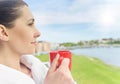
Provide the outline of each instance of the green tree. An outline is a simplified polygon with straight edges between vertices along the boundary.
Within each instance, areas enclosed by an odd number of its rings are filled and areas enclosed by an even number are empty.
[[[60,46],[71,47],[78,45],[75,43],[68,42],[66,43],[61,43]]]
[[[81,41],[76,44],[79,46],[83,46],[84,44],[85,43]]]

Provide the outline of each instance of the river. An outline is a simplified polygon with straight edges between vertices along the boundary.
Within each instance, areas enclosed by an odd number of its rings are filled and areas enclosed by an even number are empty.
[[[92,57],[96,57],[100,59],[106,63],[112,65],[119,66],[120,68],[120,48],[116,48],[113,47],[109,48],[91,48],[77,49],[72,50],[71,52],[76,54],[89,56]]]

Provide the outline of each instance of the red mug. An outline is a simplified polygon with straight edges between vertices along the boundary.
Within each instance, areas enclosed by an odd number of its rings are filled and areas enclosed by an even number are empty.
[[[66,50],[60,50],[56,51],[51,51],[50,54],[50,64],[52,64],[52,62],[56,55],[59,54],[60,56],[58,60],[58,67],[59,67],[63,58],[68,58],[70,60],[69,64],[68,68],[69,66],[69,70],[71,70],[72,62],[72,53],[70,51]]]

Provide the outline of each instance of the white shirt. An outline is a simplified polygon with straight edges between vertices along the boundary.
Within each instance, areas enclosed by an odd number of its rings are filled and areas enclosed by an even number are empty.
[[[25,56],[24,56],[21,58],[21,62],[25,64],[30,70],[31,68],[33,79],[28,76],[25,74],[21,72],[7,66],[0,64],[0,84],[43,84],[45,76],[46,76],[48,69],[41,61],[32,55],[27,55]]]

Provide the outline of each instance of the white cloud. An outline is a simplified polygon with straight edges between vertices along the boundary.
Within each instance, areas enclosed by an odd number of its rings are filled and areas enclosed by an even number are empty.
[[[75,23],[90,22],[94,22],[96,21],[102,25],[106,25],[106,26],[110,24],[110,23],[115,24],[116,22],[116,18],[118,19],[119,15],[120,16],[118,12],[120,7],[119,5],[117,6],[113,4],[114,5],[107,5],[106,7],[106,4],[102,5],[96,5],[92,3],[99,2],[101,1],[91,0],[74,0],[72,5],[68,7],[68,12],[62,11],[56,11],[55,13],[53,9],[53,11],[45,10],[49,12],[46,12],[40,9],[36,12],[35,10],[34,14],[36,19],[39,23],[40,24],[45,24],[43,25],[50,24],[68,24]],[[47,5],[48,5],[48,8],[56,3],[58,2],[55,0],[53,0],[51,1],[48,0],[43,4],[40,5],[44,5],[39,7],[39,8],[44,7]],[[105,1],[108,3],[116,2],[120,2],[119,0],[102,0]],[[80,9],[85,7],[86,6],[87,6],[87,10],[80,10]],[[65,1],[63,0],[62,1],[58,1],[62,4]],[[78,9],[75,11],[73,10]],[[95,8],[90,8],[93,7]],[[62,7],[61,5],[60,7]]]
[[[38,11],[34,12],[34,15],[36,19],[37,23],[37,25],[41,25],[42,26],[52,24],[68,24],[85,23],[93,23],[94,25],[89,27],[89,29],[93,30],[93,33],[101,33],[101,35],[105,35],[103,37],[106,35],[110,36],[113,32],[120,32],[120,7],[118,3],[114,0],[109,0],[111,1],[104,0],[107,2],[103,4],[93,4],[95,3],[94,0],[74,0],[74,3],[68,7],[68,10],[64,11],[47,11]],[[43,30],[43,39],[52,39],[52,41],[55,37],[55,40],[59,40],[59,38],[62,39],[62,38],[65,39],[67,38],[69,41],[71,38],[69,39],[66,37],[65,36],[67,35],[62,32],[59,31],[55,33],[46,29],[48,30]],[[75,38],[78,39],[79,39],[80,36],[84,36],[83,35],[79,34],[81,35],[77,35],[75,36],[79,36]],[[90,34],[88,37],[86,36],[82,37],[85,38],[89,38],[90,35],[92,37]],[[86,7],[85,9],[84,11],[84,7]],[[83,33],[87,33],[89,32],[85,32]],[[49,33],[49,37],[47,36]],[[52,3],[53,2],[49,3],[52,4]],[[112,3],[113,1],[114,3],[114,4]],[[83,9],[80,8],[83,7]],[[74,35],[73,39],[75,37]],[[120,35],[119,33],[118,36]],[[60,34],[62,33],[62,35]],[[54,3],[55,5],[55,2]],[[64,5],[65,7],[65,4]],[[59,29],[60,31],[60,28]]]
[[[64,4],[62,5],[64,6],[57,6],[62,8],[60,9],[63,9],[65,7],[67,10],[65,11],[60,11],[59,12],[59,8],[56,9],[58,9],[58,11],[54,11],[54,8],[53,11],[45,10],[48,12],[43,11],[35,12],[34,14],[36,18],[36,19],[41,25],[54,24],[69,24],[73,23],[72,24],[76,23],[91,22],[91,20],[93,20],[89,14],[88,16],[89,12],[91,9],[87,8],[89,9],[89,11],[81,11],[81,8],[84,8],[85,6],[89,7],[87,6],[91,4],[90,3],[94,2],[94,0],[75,0],[71,2],[72,4],[68,6],[66,5],[66,8],[65,5],[65,4],[62,3],[66,2],[64,0],[60,1],[60,3],[61,5]],[[52,0],[52,2],[49,2],[49,1],[45,3],[45,5],[44,7],[44,3],[43,6],[44,8],[47,4],[47,6],[52,6],[53,3],[53,7],[55,7],[54,4],[56,5],[57,1],[56,3],[56,0]],[[70,1],[68,0],[69,2],[67,3],[70,3]]]
[[[39,14],[36,13],[34,14],[37,21],[39,23],[42,25],[55,24],[70,24],[79,23],[88,22],[88,18],[87,17],[83,17],[83,14],[81,13],[72,14],[62,13],[56,13],[52,14],[54,13],[45,14],[37,13]]]
[[[102,7],[101,8],[98,12],[98,18],[96,18],[96,23],[97,25],[96,30],[100,31],[98,32],[109,33],[117,31],[120,31],[120,27],[119,29],[120,25],[119,22],[120,24],[120,9],[119,11],[120,6],[116,5],[106,5]]]
[[[120,0],[105,0],[107,3],[112,4],[120,4]]]

